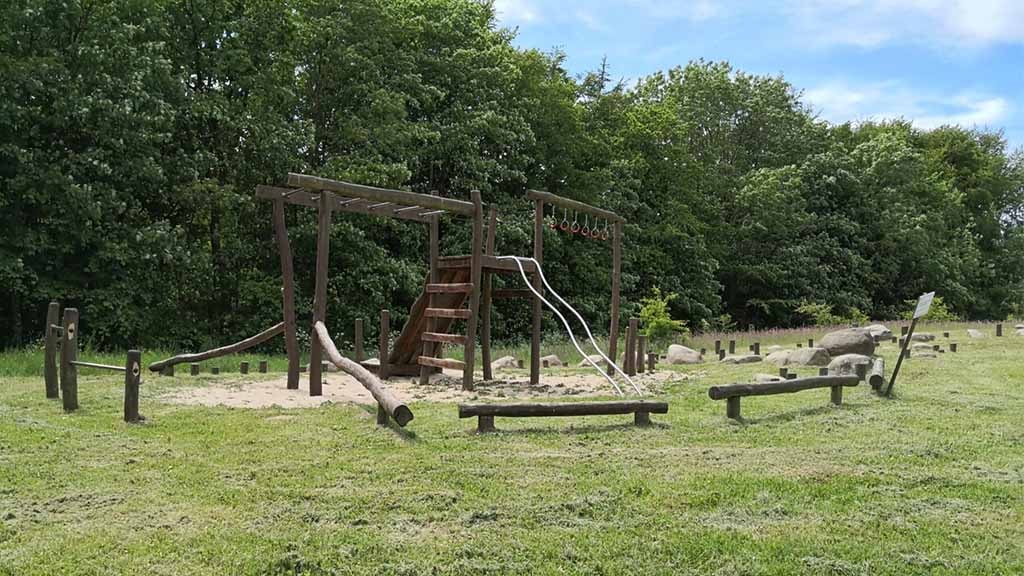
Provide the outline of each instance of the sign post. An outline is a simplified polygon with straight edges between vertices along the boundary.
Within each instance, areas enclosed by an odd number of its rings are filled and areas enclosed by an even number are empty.
[[[918,319],[926,315],[929,311],[936,292],[930,292],[920,296],[912,318],[912,322],[904,339],[897,362],[885,393],[886,397],[890,397],[902,363],[908,352],[916,326]]]

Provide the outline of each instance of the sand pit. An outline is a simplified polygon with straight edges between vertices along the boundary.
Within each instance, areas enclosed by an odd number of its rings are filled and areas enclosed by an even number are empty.
[[[309,397],[306,374],[301,378],[299,390],[287,390],[285,377],[257,380],[239,375],[207,380],[202,386],[180,389],[164,397],[165,401],[184,405],[224,406],[246,408],[266,408],[271,407],[294,408],[315,407],[325,403],[344,403],[373,404],[374,400],[369,392],[353,378],[346,374],[333,372],[324,375],[323,396]],[[611,396],[615,393],[606,380],[598,374],[542,375],[540,384],[531,387],[527,374],[504,374],[500,379],[476,382],[476,391],[468,392],[461,390],[461,372],[447,372],[433,376],[429,385],[421,386],[416,378],[397,377],[385,382],[389,389],[403,401],[459,402],[492,399],[531,399],[564,397]],[[633,379],[643,389],[656,394],[666,382],[688,379],[687,375],[666,371],[639,375]],[[628,384],[619,379],[620,385],[628,392]]]

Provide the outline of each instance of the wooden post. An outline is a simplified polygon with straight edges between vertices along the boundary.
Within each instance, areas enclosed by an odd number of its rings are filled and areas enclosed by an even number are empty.
[[[542,301],[535,295],[533,301],[531,336],[530,383],[534,385],[539,383],[540,370],[542,317]],[[535,203],[533,258],[539,263],[543,263],[544,205],[544,200],[537,199]],[[533,287],[538,293],[542,293],[543,288],[539,274],[535,273],[532,279]],[[613,275],[613,309],[617,307],[615,292],[615,280]],[[612,324],[613,328],[617,326],[613,311]],[[614,344],[610,344],[612,350],[614,350]],[[614,355],[608,356],[614,361]],[[609,366],[609,371],[613,370]]]
[[[830,399],[831,403],[837,406],[842,405],[843,387],[841,386],[832,386],[831,388]]]
[[[714,349],[716,354],[718,354],[722,348],[721,347],[721,340],[715,340],[714,345],[715,343],[715,345]]]
[[[141,352],[138,350],[129,350],[127,354],[125,369],[124,415],[125,422],[138,422],[141,418],[139,412],[139,386],[141,382]]]
[[[958,352],[958,344],[954,342],[955,343],[950,343],[949,348],[950,346],[950,352],[954,353]]]
[[[611,313],[609,333],[609,339],[608,358],[613,362],[617,361],[618,334],[619,324],[620,298],[622,267],[622,248],[621,244],[624,227],[622,221],[616,221],[613,226],[613,262],[611,296]],[[614,369],[609,364],[608,373],[613,375]]]
[[[647,355],[647,370],[652,373],[656,370],[656,363],[658,358],[658,354],[654,352],[649,352]]]
[[[645,361],[647,337],[644,335],[638,335],[637,339],[636,364],[638,373],[644,373],[645,369]]]
[[[199,375],[200,373],[200,364],[198,363],[191,363],[190,366],[190,375],[195,376]]]
[[[813,348],[814,346],[814,340],[813,338],[809,338],[807,342],[808,349],[809,348]]]
[[[315,288],[313,312],[313,326],[318,322],[326,322],[326,309],[331,223],[332,203],[330,199],[332,193],[322,190],[319,197],[318,210],[318,221]],[[311,339],[311,345],[309,365],[309,396],[322,396],[322,344],[314,330]],[[381,364],[382,370],[386,363],[386,359],[381,358]]]
[[[737,396],[726,398],[726,412],[727,418],[738,420],[741,418],[741,397]]]
[[[729,340],[728,345],[728,351],[729,355],[733,355],[735,354],[736,346],[736,341],[734,340]]]
[[[640,426],[642,427],[651,425],[650,414],[647,412],[638,411],[634,413],[634,422],[636,426]]]
[[[625,347],[625,355],[624,362],[626,374],[631,377],[636,375],[636,343],[638,323],[637,319],[630,319],[628,323]]]
[[[948,332],[943,332],[943,338],[949,339],[948,338],[950,337],[950,333]]]
[[[724,359],[726,355],[726,351],[723,349],[719,349],[718,352],[718,356],[720,361]]]
[[[386,427],[388,424],[388,414],[386,410],[382,405],[378,404],[376,422],[378,426],[382,426]]]
[[[211,366],[210,371],[211,375],[219,375],[221,369],[217,366]],[[300,369],[301,371],[301,366]]]
[[[471,250],[471,270],[470,281],[473,285],[473,289],[470,295],[470,316],[466,322],[466,338],[464,346],[464,355],[463,390],[470,391],[474,390],[474,375],[477,328],[481,294],[483,247],[484,242],[483,233],[483,213],[480,190],[471,190],[471,198],[474,208],[472,223]]]
[[[788,368],[784,367],[780,367],[782,368],[779,368],[779,376],[783,378],[787,378],[788,376]]]
[[[707,352],[706,348],[701,348],[700,351],[700,355],[703,356],[707,354]]]
[[[260,360],[258,364],[258,369],[259,373],[267,373],[268,371],[268,361],[266,360]]]
[[[354,336],[355,361],[360,363],[365,359],[364,342],[364,327],[362,318],[355,319]]]
[[[829,374],[829,368],[827,367],[820,367],[818,372],[820,377],[821,376],[828,376]]]
[[[881,390],[884,383],[885,370],[884,369],[884,359],[879,357],[874,359],[871,366],[870,375],[868,379],[868,382],[872,389],[877,392]]]
[[[285,346],[288,359],[287,384],[287,389],[298,389],[300,357],[296,321],[294,275],[292,255],[285,220],[285,203],[283,199],[273,201],[273,218],[276,242],[278,248],[282,273],[283,286],[282,290],[284,322]]]
[[[77,367],[70,363],[78,359],[78,335],[79,313],[76,308],[68,308],[64,310],[62,322],[62,329],[60,379],[60,384],[62,389],[63,407],[65,411],[73,411],[78,409],[77,378]]]
[[[58,331],[56,327],[59,321],[60,311],[60,303],[51,301],[48,306],[46,318],[45,333],[44,381],[46,398],[54,399],[60,397],[57,355],[58,341]]]
[[[997,323],[996,326],[996,337],[1002,337],[1003,335],[1003,324],[1001,323]]]
[[[494,415],[484,415],[482,414],[478,416],[478,433],[484,433],[493,432],[496,430],[494,424]]]
[[[240,374],[248,374],[249,370],[249,362],[247,361],[241,361],[239,366],[239,370]]]
[[[754,355],[760,355],[760,342],[755,342],[753,345],[753,351]]]
[[[389,310],[380,310],[380,331],[378,345],[378,351],[379,363],[378,376],[380,380],[386,380],[389,375],[389,363],[388,359],[389,351],[389,347],[390,317]]]
[[[429,252],[429,274],[428,283],[440,283],[439,254],[440,230],[440,221],[438,215],[434,215],[430,219],[428,244]],[[439,342],[428,342],[423,342],[422,355],[429,357],[440,357],[443,345]],[[420,366],[420,376],[419,381],[422,386],[428,384],[430,375],[433,370],[431,366]],[[428,332],[437,332],[437,318],[427,317],[425,327]],[[432,308],[436,307],[437,300],[434,293],[427,293],[427,307]],[[431,190],[431,195],[436,195],[436,191]]]
[[[491,332],[492,294],[493,290],[491,273],[484,271],[482,275],[481,341],[481,347],[483,378],[488,381],[493,379],[491,364],[491,350],[490,346]],[[489,256],[494,256],[497,218],[497,210],[493,206],[489,208],[485,252]]]

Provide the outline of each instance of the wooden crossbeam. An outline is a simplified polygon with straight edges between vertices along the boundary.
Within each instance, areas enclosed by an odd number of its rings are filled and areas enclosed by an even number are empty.
[[[413,211],[405,211],[401,212],[394,210],[392,203],[376,203],[367,205],[366,200],[362,198],[347,198],[330,193],[334,199],[333,211],[348,213],[356,213],[375,216],[392,217],[425,223],[429,223],[432,219],[420,215]],[[259,185],[256,190],[256,198],[270,200],[282,200],[289,204],[316,208],[320,194],[306,190],[296,190],[271,186]]]
[[[349,197],[360,198],[378,202],[386,202],[403,206],[421,206],[426,209],[446,211],[467,216],[473,216],[475,211],[474,203],[454,199],[411,192],[379,188],[323,178],[306,174],[289,173],[287,182],[289,186],[295,186],[313,190],[325,190]]]

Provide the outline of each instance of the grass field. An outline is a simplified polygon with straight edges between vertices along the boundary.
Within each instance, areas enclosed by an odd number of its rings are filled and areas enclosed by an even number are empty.
[[[477,436],[474,421],[457,419],[455,405],[414,403],[415,420],[404,431],[376,428],[370,407],[327,405],[317,409],[240,409],[189,407],[161,403],[160,396],[195,379],[147,376],[142,397],[143,425],[121,423],[122,379],[112,376],[80,375],[80,412],[63,414],[59,402],[43,398],[39,353],[14,353],[0,357],[0,574],[22,576],[79,574],[298,575],[371,574],[748,574],[755,575],[1022,574],[1024,564],[1024,336],[968,340],[961,325],[952,328],[962,349],[961,353],[906,362],[893,400],[878,399],[865,386],[847,390],[843,407],[830,407],[827,389],[743,401],[744,424],[726,420],[724,403],[707,399],[708,385],[743,380],[774,367],[706,364],[678,370],[680,379],[658,395],[672,403],[669,415],[654,415],[655,426],[635,429],[628,416],[575,419],[497,419],[498,434]],[[239,378],[230,374],[200,380],[209,386]],[[896,348],[881,348],[891,372]]]

